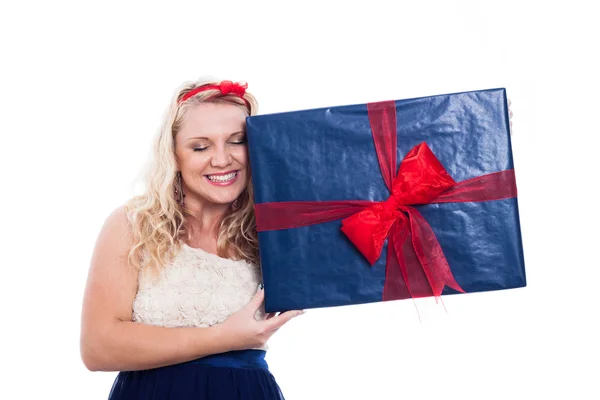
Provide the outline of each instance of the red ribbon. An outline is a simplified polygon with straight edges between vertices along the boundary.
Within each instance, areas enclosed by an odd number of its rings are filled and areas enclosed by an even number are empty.
[[[386,239],[388,243],[386,275],[383,293],[383,301],[410,298],[440,296],[445,286],[464,292],[455,280],[439,243],[429,224],[413,205],[452,202],[479,202],[512,198],[517,196],[514,169],[489,174],[456,183],[424,142],[416,146],[405,156],[395,176],[397,141],[395,103],[391,101],[367,104],[371,128],[382,175],[391,195],[387,200],[380,202],[364,201],[278,202],[256,204],[256,218],[258,231],[289,229],[342,219],[341,229],[372,265],[379,259]]]

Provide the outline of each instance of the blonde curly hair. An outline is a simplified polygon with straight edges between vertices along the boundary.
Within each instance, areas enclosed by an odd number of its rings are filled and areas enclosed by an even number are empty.
[[[168,108],[161,128],[155,140],[149,166],[144,179],[145,185],[144,193],[129,200],[125,206],[132,231],[133,243],[128,256],[129,264],[138,270],[147,269],[156,272],[170,262],[181,245],[182,238],[189,238],[190,233],[185,230],[185,223],[188,213],[179,204],[175,196],[177,166],[175,154],[175,138],[179,131],[189,108],[203,102],[225,102],[243,107],[248,116],[256,114],[258,106],[255,98],[246,91],[242,98],[234,94],[224,94],[218,89],[208,89],[196,94],[180,104],[180,99],[193,89],[206,85],[220,85],[213,80],[200,80],[195,82],[186,82],[179,87]],[[217,243],[218,255],[222,257],[232,256],[255,264],[259,264],[258,245],[251,179],[247,187],[237,200],[234,208],[232,204],[219,223]]]

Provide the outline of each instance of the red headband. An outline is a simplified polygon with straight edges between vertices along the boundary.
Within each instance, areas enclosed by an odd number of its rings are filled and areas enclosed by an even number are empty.
[[[199,93],[208,90],[214,90],[212,89],[220,90],[223,95],[232,94],[237,96],[244,100],[250,111],[251,108],[250,103],[243,97],[248,86],[246,82],[234,82],[226,80],[227,81],[223,81],[218,85],[204,85],[196,88],[188,92],[179,100],[179,104],[180,104]]]

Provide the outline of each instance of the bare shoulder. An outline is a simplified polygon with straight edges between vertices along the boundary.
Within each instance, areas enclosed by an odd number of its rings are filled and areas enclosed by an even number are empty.
[[[102,239],[112,241],[116,243],[123,242],[122,244],[128,247],[130,246],[132,242],[131,229],[126,206],[122,205],[114,210],[107,216],[99,236],[99,241]]]
[[[116,275],[118,268],[118,275],[123,274],[128,275],[133,279],[136,275],[131,267],[130,269],[127,261],[129,252],[133,243],[133,237],[126,207],[122,205],[111,212],[107,217],[101,229],[96,242],[92,258],[91,268],[94,270],[100,269],[105,270],[113,270],[112,275]]]

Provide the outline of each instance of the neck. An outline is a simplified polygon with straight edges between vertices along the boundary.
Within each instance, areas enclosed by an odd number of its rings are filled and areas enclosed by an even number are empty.
[[[196,236],[216,238],[218,234],[218,224],[229,208],[229,204],[206,204],[190,199],[188,202],[187,198],[185,206],[187,214],[186,219],[186,227],[192,235]]]

